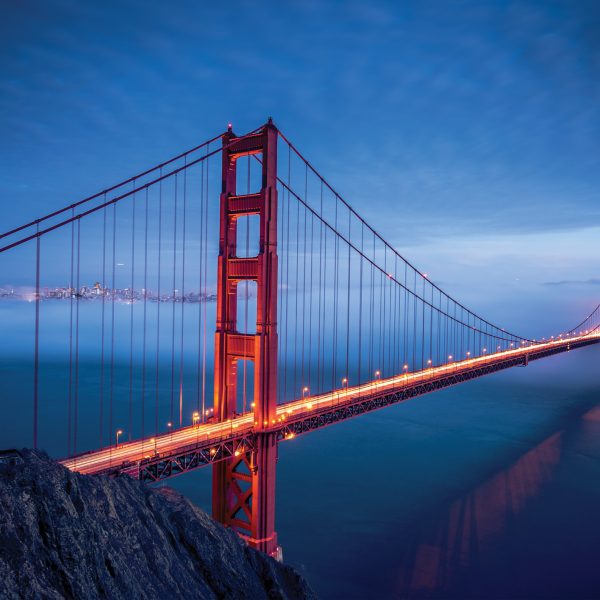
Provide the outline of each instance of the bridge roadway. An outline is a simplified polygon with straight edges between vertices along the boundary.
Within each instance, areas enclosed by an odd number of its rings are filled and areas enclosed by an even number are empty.
[[[529,361],[600,342],[600,330],[590,334],[559,339],[455,362],[340,389],[321,395],[307,397],[278,405],[275,418],[265,429],[280,440],[291,439],[297,435],[401,401],[510,367],[527,365]],[[256,433],[253,413],[249,412],[224,422],[209,422],[173,430],[151,438],[127,442],[78,455],[59,461],[72,470],[87,474],[129,475],[147,481],[156,481],[252,450]]]

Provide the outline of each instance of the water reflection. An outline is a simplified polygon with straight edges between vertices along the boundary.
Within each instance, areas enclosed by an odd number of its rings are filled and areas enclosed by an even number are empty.
[[[528,500],[537,494],[560,460],[562,432],[553,435],[518,459],[511,467],[493,477],[475,489],[454,501],[435,523],[423,530],[423,535],[403,566],[404,570],[400,577],[403,591],[421,593],[428,590],[445,590],[457,572],[471,567],[477,562],[481,549],[490,539],[503,533],[509,520],[522,511]]]
[[[400,598],[503,597],[515,598],[537,596],[548,597],[546,592],[536,586],[536,577],[546,568],[544,586],[553,579],[552,570],[555,562],[560,563],[560,546],[565,540],[565,533],[559,527],[555,533],[556,547],[549,550],[543,564],[539,565],[539,555],[533,552],[530,582],[518,581],[528,570],[528,566],[515,569],[501,561],[507,547],[516,542],[507,540],[517,530],[531,528],[531,516],[525,518],[522,529],[519,518],[526,511],[547,501],[548,492],[543,488],[561,476],[558,471],[571,470],[573,455],[580,458],[582,452],[594,454],[589,442],[595,440],[594,446],[598,445],[600,429],[600,406],[596,406],[571,421],[565,429],[555,433],[524,454],[509,467],[493,476],[474,489],[454,500],[437,515],[420,526],[413,542],[403,555],[398,572],[397,590]],[[576,557],[570,556],[562,565],[567,582]],[[564,511],[566,522],[574,518],[572,505]],[[506,578],[499,587],[495,587],[503,574]],[[556,590],[550,597],[561,597],[561,592]],[[520,548],[521,554],[528,556],[527,548]],[[527,537],[531,531],[522,539],[536,547]],[[512,554],[508,563],[518,562]],[[574,585],[572,597],[579,597]],[[589,597],[585,590],[582,597]]]

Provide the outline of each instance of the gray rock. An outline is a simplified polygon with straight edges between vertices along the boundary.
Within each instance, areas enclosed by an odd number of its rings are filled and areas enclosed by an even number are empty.
[[[246,546],[235,533],[212,520],[207,514],[170,488],[153,489],[127,477],[113,479],[102,476],[86,476],[73,473],[38,451],[23,450],[0,455],[0,598],[86,599],[181,598],[257,598],[315,598],[314,594],[303,579],[292,569]]]

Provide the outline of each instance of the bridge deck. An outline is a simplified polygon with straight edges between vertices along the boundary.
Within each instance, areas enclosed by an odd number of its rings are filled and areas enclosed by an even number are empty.
[[[277,406],[277,418],[268,425],[268,430],[276,434],[279,439],[289,439],[297,435],[376,409],[500,370],[580,347],[600,342],[600,331],[592,334],[552,341],[483,356],[375,381],[285,403]],[[64,459],[62,464],[75,471],[88,474],[99,473],[117,474],[125,473],[144,480],[156,480],[168,477],[252,450],[255,426],[253,413],[248,413],[225,422],[200,424],[179,429],[150,438],[128,442]]]

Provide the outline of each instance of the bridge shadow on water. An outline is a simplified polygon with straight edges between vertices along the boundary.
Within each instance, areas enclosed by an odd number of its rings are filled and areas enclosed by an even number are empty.
[[[405,598],[546,598],[589,597],[600,583],[600,576],[590,583],[590,572],[594,574],[598,548],[586,556],[578,553],[570,554],[573,539],[578,537],[578,529],[586,526],[585,518],[582,523],[566,503],[564,523],[553,523],[550,531],[543,520],[556,505],[567,499],[564,492],[556,484],[556,480],[576,475],[576,461],[586,461],[590,443],[595,443],[597,450],[600,431],[600,405],[593,405],[599,398],[586,396],[565,420],[565,426],[526,452],[505,469],[494,474],[471,490],[459,496],[442,509],[423,516],[416,527],[403,533],[410,541],[399,558],[394,596]],[[532,524],[539,536],[532,548],[530,536]],[[575,574],[585,576],[579,581]]]

